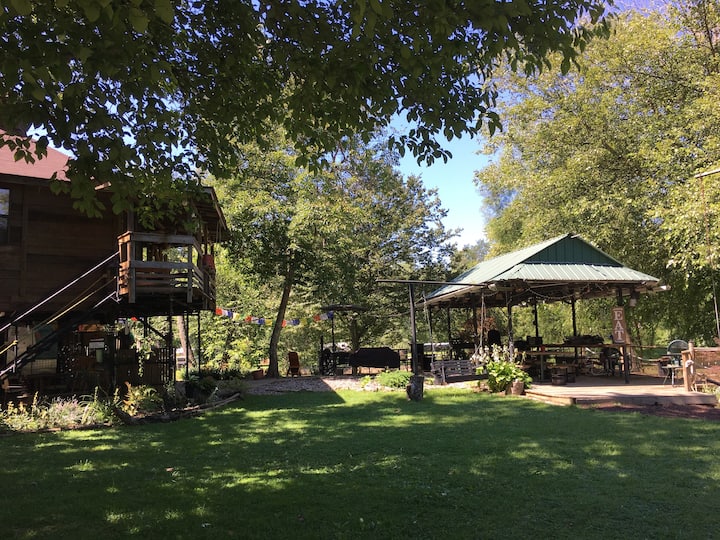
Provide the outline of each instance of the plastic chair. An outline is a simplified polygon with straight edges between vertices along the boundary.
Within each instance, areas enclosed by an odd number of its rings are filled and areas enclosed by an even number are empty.
[[[682,356],[682,352],[689,348],[688,342],[684,340],[677,339],[672,341],[668,344],[666,356],[670,357],[672,363],[679,365],[681,364]]]
[[[288,369],[285,375],[296,376],[300,376],[300,368],[299,357],[298,353],[294,351],[290,351],[288,354],[288,358],[289,364]]]
[[[687,341],[677,339],[671,341],[668,345],[666,355],[669,360],[669,364],[663,367],[666,373],[663,383],[664,385],[669,377],[670,377],[672,386],[675,386],[676,379],[678,373],[681,373],[680,366],[682,366],[682,351],[686,350],[689,348]]]

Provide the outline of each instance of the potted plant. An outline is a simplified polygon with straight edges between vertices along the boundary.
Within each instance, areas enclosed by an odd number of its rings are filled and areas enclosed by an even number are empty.
[[[488,376],[487,384],[490,392],[511,392],[518,395],[524,393],[525,388],[529,388],[532,381],[530,375],[521,368],[521,366],[512,360],[506,359],[497,359],[487,363],[486,368]]]

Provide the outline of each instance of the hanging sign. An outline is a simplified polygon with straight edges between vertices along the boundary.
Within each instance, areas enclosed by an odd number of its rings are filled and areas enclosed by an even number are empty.
[[[612,314],[612,330],[613,342],[617,344],[625,344],[627,340],[627,330],[623,306],[613,307]]]

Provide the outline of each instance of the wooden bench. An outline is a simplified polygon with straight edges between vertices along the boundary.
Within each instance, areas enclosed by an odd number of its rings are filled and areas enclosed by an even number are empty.
[[[431,371],[434,377],[435,384],[445,384],[454,382],[458,382],[474,380],[479,380],[487,378],[487,374],[477,374],[477,366],[467,359],[460,359],[456,360],[441,360],[431,362]]]

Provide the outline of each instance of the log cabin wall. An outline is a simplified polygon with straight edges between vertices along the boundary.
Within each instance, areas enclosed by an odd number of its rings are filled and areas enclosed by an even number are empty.
[[[20,309],[27,309],[107,257],[117,250],[117,237],[125,225],[122,218],[111,213],[101,218],[90,218],[74,209],[69,195],[53,195],[46,180],[0,176],[0,192],[8,195],[7,233],[0,248],[0,312],[11,313]],[[67,296],[60,295],[42,309],[53,312],[70,300]]]
[[[131,214],[118,216],[108,210],[99,218],[91,218],[74,208],[71,196],[54,194],[50,188],[50,179],[56,172],[62,180],[67,157],[48,148],[48,156],[31,164],[16,162],[7,147],[0,147],[0,399],[11,376],[21,376],[28,388],[43,391],[51,381],[66,390],[78,391],[81,384],[116,384],[123,357],[135,358],[129,343],[115,344],[114,322],[123,318],[179,315],[215,309],[213,247],[227,228],[214,191],[205,187],[188,201],[188,217],[192,218],[192,232],[179,230],[174,234],[158,230],[138,232]],[[132,379],[133,384],[166,382],[174,377],[174,347],[168,347],[159,360],[158,380]],[[126,261],[125,280],[118,284],[119,252],[138,254]],[[139,289],[133,275],[138,269],[149,280]],[[173,249],[174,259],[158,259],[148,255],[161,253]],[[87,310],[99,300],[113,297],[92,313]],[[96,338],[92,344],[103,348],[94,350],[87,342],[91,331]],[[96,194],[101,201],[110,196],[102,191]],[[27,317],[29,310],[42,302],[42,306]],[[90,290],[100,292],[101,298],[87,294]],[[62,293],[48,297],[66,286]],[[172,332],[165,338],[172,343]],[[105,208],[112,208],[106,199]],[[186,255],[177,259],[178,252]]]

